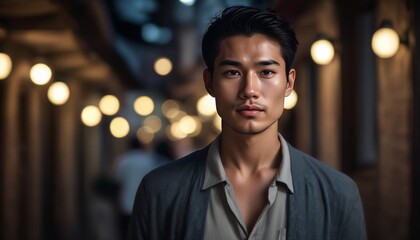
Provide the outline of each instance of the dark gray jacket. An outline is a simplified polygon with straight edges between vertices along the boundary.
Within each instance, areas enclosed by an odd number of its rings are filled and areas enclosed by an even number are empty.
[[[172,239],[187,240],[203,239],[207,209],[209,201],[210,190],[202,190],[205,173],[208,146],[178,160],[154,170],[143,179],[138,190],[131,219],[128,239],[133,240],[143,239],[158,240],[168,240]],[[287,240],[297,239],[302,240],[357,240],[366,239],[365,224],[362,205],[357,186],[350,178],[315,159],[297,150],[289,145],[294,193],[288,195],[288,213]]]

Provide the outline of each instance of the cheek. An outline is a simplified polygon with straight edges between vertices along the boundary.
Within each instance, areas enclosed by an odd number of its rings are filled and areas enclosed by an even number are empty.
[[[269,101],[279,102],[279,100],[284,101],[285,94],[286,90],[286,87],[284,83],[282,82],[275,83],[265,84],[262,90],[263,95],[264,95],[266,100]]]

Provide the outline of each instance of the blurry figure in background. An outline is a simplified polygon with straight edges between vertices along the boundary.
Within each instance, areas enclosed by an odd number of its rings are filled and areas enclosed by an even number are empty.
[[[162,139],[156,143],[155,148],[154,148],[156,153],[159,154],[164,157],[171,161],[176,159],[175,155],[175,151],[173,143],[166,139]]]
[[[118,189],[119,187],[117,182],[110,176],[104,174],[100,174],[95,180],[93,184],[93,191],[94,195],[92,201],[92,206],[88,209],[91,209],[92,237],[93,240],[118,240],[120,236],[118,225],[118,214],[116,210]]]
[[[155,168],[169,161],[167,157],[155,152],[152,144],[143,144],[135,137],[130,140],[130,146],[129,150],[118,158],[115,164],[115,177],[120,186],[119,200],[120,220],[121,231],[123,239],[126,239],[126,235],[136,193],[138,186],[145,175]]]

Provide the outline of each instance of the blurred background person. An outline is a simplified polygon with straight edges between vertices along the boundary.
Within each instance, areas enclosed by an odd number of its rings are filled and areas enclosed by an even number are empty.
[[[130,141],[130,145],[128,151],[118,157],[115,163],[114,170],[115,177],[120,186],[119,197],[119,208],[120,218],[119,220],[122,239],[126,239],[126,234],[131,213],[138,186],[144,176],[155,168],[169,161],[168,157],[158,153],[154,149],[152,143],[144,144],[134,137]]]

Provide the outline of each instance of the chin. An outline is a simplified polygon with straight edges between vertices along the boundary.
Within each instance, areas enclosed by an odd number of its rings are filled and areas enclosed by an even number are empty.
[[[252,135],[259,134],[263,132],[269,128],[269,126],[265,127],[249,126],[236,126],[232,128],[234,131],[240,134],[248,135]]]

